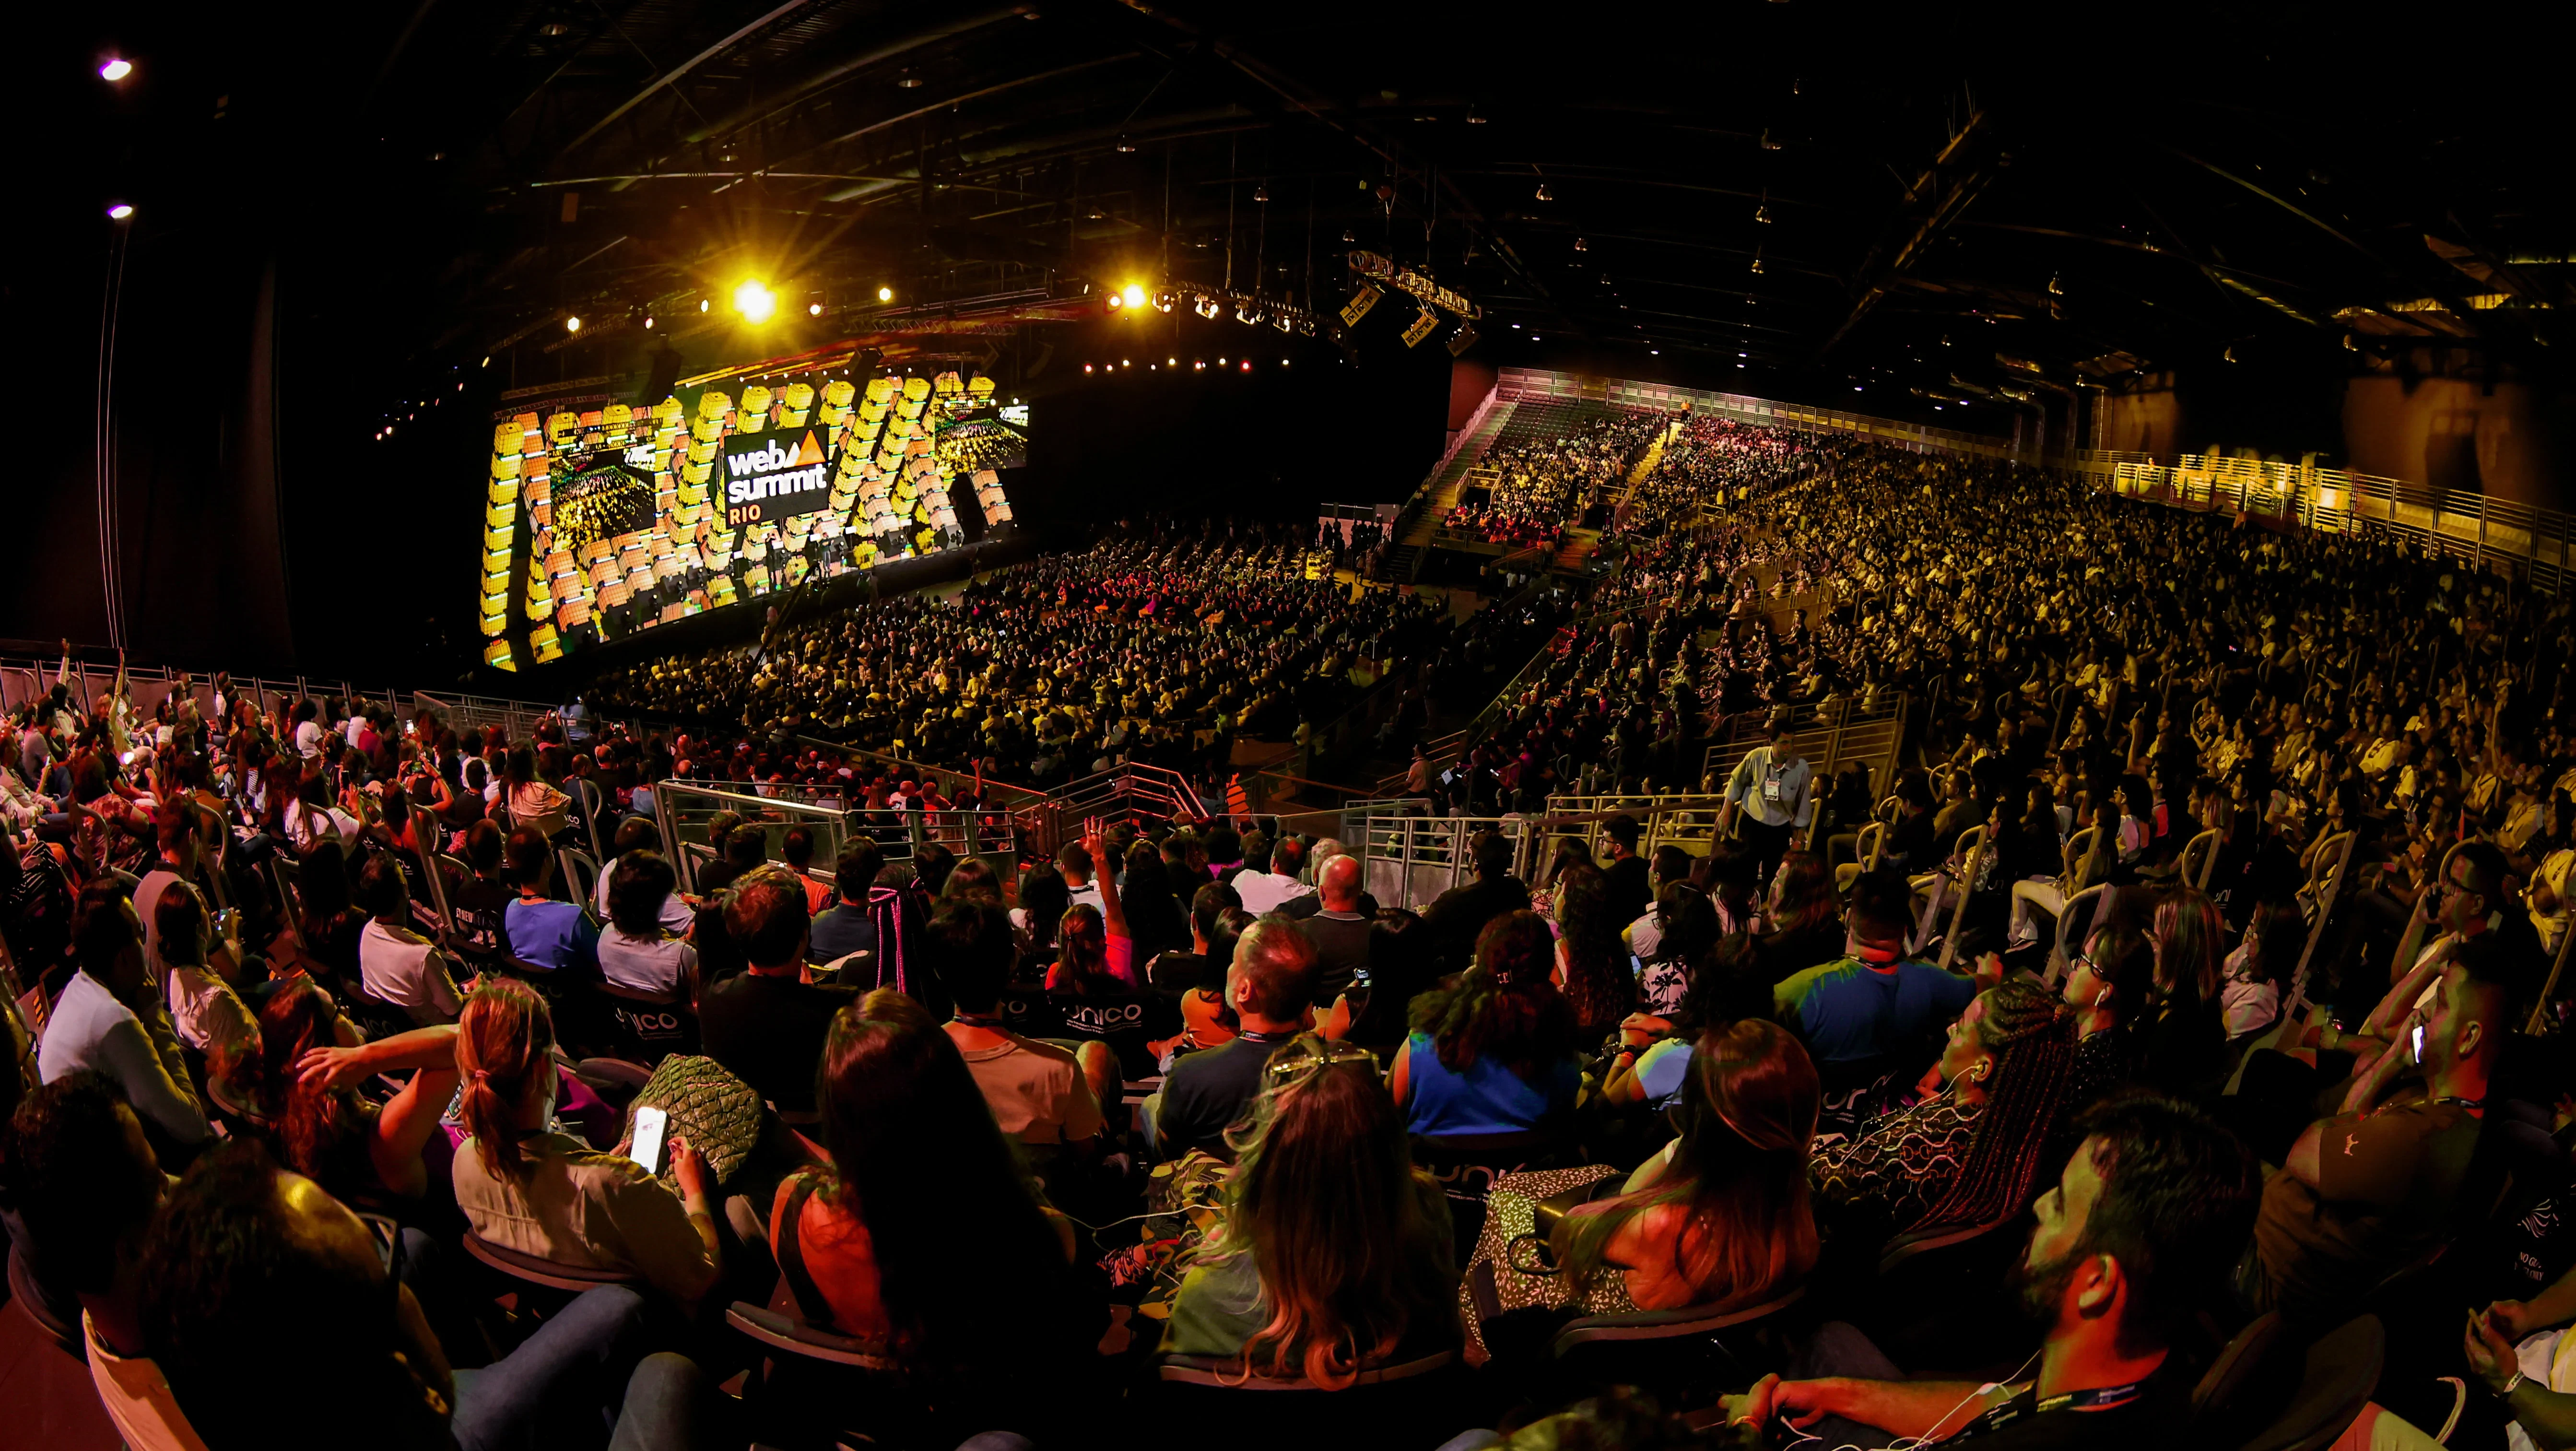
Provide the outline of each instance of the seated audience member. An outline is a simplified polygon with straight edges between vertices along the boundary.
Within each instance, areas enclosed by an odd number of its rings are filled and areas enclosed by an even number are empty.
[[[1690,1064],[1702,1035],[1748,1019],[1769,1019],[1773,1005],[1770,986],[1764,980],[1752,938],[1736,932],[1718,939],[1692,974],[1683,1004],[1670,1018],[1634,1014],[1620,1027],[1624,1045],[1611,1061],[1601,1094],[1613,1106],[1647,1104],[1660,1111],[1676,1107],[1690,1079]]]
[[[1728,1423],[1821,1439],[1822,1445],[1884,1445],[1899,1437],[1923,1446],[1982,1427],[1966,1444],[2002,1448],[2182,1445],[2190,1441],[2185,1426],[2197,1373],[2172,1355],[2175,1338],[2219,1291],[2253,1220],[2260,1166],[2237,1139],[2186,1105],[2152,1096],[2107,1102],[2092,1113],[2058,1184],[2037,1200],[2037,1225],[2012,1276],[2024,1308],[2043,1330],[2035,1377],[2000,1385],[1907,1378],[1858,1331],[1839,1323],[1826,1325],[1792,1363],[1789,1379],[1770,1375],[1723,1407]]]
[[[1012,982],[1041,985],[1063,951],[1058,938],[1071,903],[1064,881],[1054,868],[1042,864],[1023,873],[1019,884],[1018,903],[1007,911],[1015,936],[1015,958]]]
[[[1213,928],[1221,913],[1229,909],[1241,911],[1240,895],[1225,884],[1211,882],[1199,887],[1191,898],[1189,919],[1193,947],[1187,952],[1167,951],[1156,955],[1146,966],[1146,980],[1153,988],[1169,991],[1188,990],[1210,980]],[[1217,954],[1213,967],[1213,974],[1220,980],[1231,954]]]
[[[364,938],[371,916],[353,901],[346,859],[337,841],[324,841],[305,853],[298,862],[293,887],[296,903],[296,920],[306,962],[320,976],[344,984],[360,982]],[[475,840],[469,832],[469,849]]]
[[[1709,897],[1684,879],[1665,884],[1652,911],[1639,921],[1647,926],[1632,928],[1630,939],[1638,971],[1639,1011],[1652,1018],[1668,1020],[1679,1011],[1697,967],[1714,950],[1722,932],[1719,915]]]
[[[1264,1068],[1276,1051],[1306,1029],[1311,1017],[1315,983],[1321,968],[1319,953],[1301,928],[1272,918],[1251,922],[1237,943],[1223,993],[1238,1015],[1239,1030],[1228,1043],[1180,1058],[1171,1068],[1161,1089],[1145,1103],[1148,1140],[1163,1157],[1176,1158],[1193,1148],[1225,1156],[1225,1134],[1261,1090]]]
[[[1522,910],[1497,917],[1484,928],[1473,962],[1454,987],[1427,992],[1411,1004],[1411,1032],[1393,1060],[1389,1082],[1394,1097],[1407,1111],[1409,1132],[1431,1136],[1489,1135],[1530,1131],[1558,1121],[1573,1110],[1580,1080],[1573,1012],[1551,980],[1554,942],[1543,919]]]
[[[658,850],[660,836],[652,821],[641,815],[628,817],[619,823],[613,842],[613,859],[603,865],[594,888],[593,912],[604,921],[611,917],[609,897],[617,866],[635,851]],[[664,928],[675,934],[686,934],[690,929],[694,914],[688,902],[677,893],[675,874],[672,890],[657,910]]]
[[[726,811],[710,816],[707,829],[711,858],[697,867],[694,876],[698,896],[704,900],[728,888],[738,876],[765,861],[767,846],[766,832],[756,826],[746,826],[737,813]]]
[[[1327,1008],[1370,969],[1369,949],[1372,921],[1360,908],[1361,863],[1350,855],[1336,855],[1323,862],[1316,894],[1322,903],[1319,910],[1298,920],[1299,928],[1315,947],[1318,971],[1313,990],[1316,1008]]]
[[[1420,915],[1422,926],[1429,931],[1432,960],[1445,971],[1464,968],[1472,957],[1488,924],[1504,914],[1530,907],[1530,893],[1525,883],[1510,874],[1515,859],[1512,842],[1498,834],[1488,833],[1477,838],[1472,848],[1475,882],[1442,892]]]
[[[814,1075],[833,1014],[856,1000],[850,990],[805,981],[807,922],[802,885],[782,868],[763,866],[736,880],[721,912],[726,932],[735,951],[747,961],[747,969],[702,992],[698,1008],[703,1051],[783,1112],[804,1113],[813,1110]]]
[[[2071,1071],[2072,1050],[2058,1030],[2059,1001],[2042,983],[2015,977],[1977,996],[1951,1027],[1942,1057],[1925,1079],[1921,1101],[1879,1116],[1854,1137],[1815,1150],[1811,1176],[1819,1203],[1830,1211],[1859,1211],[1873,1229],[1893,1234],[1933,1225],[1984,1224],[2020,1211],[2037,1188],[2035,1181]]]
[[[1070,1239],[1046,1208],[952,1041],[914,1000],[882,988],[836,1016],[827,1042],[820,1086],[821,1130],[829,1164],[795,1173],[780,1184],[769,1217],[769,1237],[792,1301],[805,1322],[837,1334],[881,1342],[907,1372],[936,1386],[972,1387],[974,1428],[1041,1433],[1037,1421],[1087,1355],[1098,1330],[1085,1326],[1067,1263]],[[904,1248],[938,1243],[974,1247],[973,1253],[942,1257]]]
[[[466,828],[461,845],[462,859],[470,874],[458,879],[451,874],[448,903],[458,919],[457,925],[478,952],[498,953],[507,950],[506,913],[518,896],[508,880],[505,831],[488,819],[478,820]]]
[[[1060,954],[1045,978],[1045,990],[1088,996],[1116,996],[1135,992],[1139,983],[1135,966],[1135,944],[1129,936],[1117,887],[1105,874],[1094,883],[1093,905],[1079,899],[1065,911],[1059,929]],[[1084,847],[1095,856],[1099,855],[1100,838],[1092,837]]]
[[[1814,1265],[1820,1243],[1809,1205],[1808,1156],[1822,1100],[1816,1070],[1794,1037],[1774,1024],[1756,1019],[1713,1030],[1700,1040],[1681,1100],[1678,1136],[1630,1176],[1619,1196],[1587,1202],[1559,1222],[1552,1240],[1573,1297],[1592,1313],[1761,1304],[1794,1288]]]
[[[168,1184],[133,1110],[106,1076],[85,1069],[45,1084],[18,1105],[7,1130],[7,1155],[0,1162],[0,1206],[7,1208],[27,1274],[10,1278],[56,1320],[82,1323],[91,1371],[110,1416],[130,1447],[147,1448],[187,1444],[161,1429],[184,1421],[162,1397],[123,1391],[125,1360],[144,1355],[139,1309],[142,1249]]]
[[[1331,1390],[1348,1386],[1365,1370],[1456,1346],[1459,1334],[1454,1308],[1457,1282],[1448,1205],[1435,1180],[1412,1164],[1402,1112],[1379,1081],[1367,1053],[1308,1034],[1268,1057],[1248,1122],[1233,1140],[1237,1162],[1224,1184],[1220,1227],[1198,1248],[1174,1296],[1160,1347],[1164,1353],[1231,1359],[1238,1374],[1306,1379]]]
[[[1561,932],[1555,946],[1553,979],[1575,1013],[1579,1042],[1596,1046],[1611,1034],[1635,1007],[1636,983],[1631,959],[1617,935],[1621,916],[1611,896],[1613,883],[1606,873],[1592,866],[1570,865],[1559,878],[1555,907]]]
[[[406,1012],[413,1022],[422,1025],[454,1022],[463,1005],[446,954],[411,926],[408,892],[398,863],[388,854],[376,854],[361,869],[357,899],[372,916],[359,942],[362,985],[369,996]]]
[[[469,1136],[456,1149],[451,1170],[457,1202],[475,1234],[505,1249],[566,1264],[631,1272],[682,1308],[692,1307],[716,1282],[720,1266],[719,1239],[708,1201],[713,1179],[703,1158],[677,1136],[664,1149],[680,1188],[676,1195],[648,1170],[624,1155],[601,1152],[551,1126],[558,1085],[551,1020],[542,997],[521,980],[496,978],[476,988],[457,1030],[455,1063],[465,1076],[461,1113]]]
[[[1012,952],[1008,920],[997,907],[977,901],[947,904],[929,926],[926,943],[932,964],[954,998],[955,1015],[945,1027],[1001,1128],[1027,1148],[1048,1152],[1091,1143],[1103,1124],[1101,1107],[1091,1085],[1099,1066],[1084,1059],[1106,1059],[1105,1072],[1114,1081],[1118,1072],[1114,1056],[1104,1043],[1086,1043],[1078,1054],[1010,1032],[999,1015],[999,1001],[1009,982]]]
[[[814,845],[813,834],[809,827],[790,826],[782,836],[780,856],[790,872],[794,873],[807,894],[809,916],[819,914],[834,900],[835,887],[810,873]]]
[[[1316,892],[1291,897],[1274,910],[1294,920],[1302,921],[1312,917],[1323,908],[1322,888],[1325,868],[1333,858],[1349,854],[1349,849],[1337,840],[1327,838],[1315,842],[1310,850],[1306,875],[1316,886]],[[1355,910],[1374,920],[1382,905],[1363,888],[1357,890]]]
[[[2139,1051],[2139,1081],[2173,1096],[2204,1104],[2219,1096],[2230,1070],[2222,994],[2225,921],[2208,896],[2186,885],[2167,896],[2155,906],[2153,938],[2155,1001],[2151,1022],[2141,1023]]]
[[[1835,899],[1832,877],[1819,855],[1795,850],[1784,857],[1762,914],[1762,929],[1757,935],[1762,961],[1776,983],[1813,968],[1844,961],[1848,952],[1845,923]]]
[[[2491,1077],[2507,1036],[2509,954],[2499,942],[2464,942],[2441,969],[2432,1003],[2401,1020],[2395,1046],[2361,1067],[2336,1116],[2311,1123],[2264,1186],[2260,1218],[2239,1285],[2249,1303],[2321,1328],[2352,1311],[2377,1283],[2447,1239],[2468,1211],[2463,1189],[2479,1137]],[[2420,1073],[2421,1097],[2398,1086]],[[2420,1061],[2412,1048],[2412,1029],[2423,1028]]]
[[[608,928],[595,941],[596,956],[603,979],[612,986],[664,998],[694,997],[698,966],[696,949],[672,927],[663,905],[675,901],[673,870],[657,851],[641,847],[623,854],[608,876]]]
[[[216,1060],[214,1073],[269,1123],[273,1147],[288,1167],[353,1204],[422,1199],[432,1186],[422,1153],[458,1086],[454,1025],[427,1026],[364,1044],[327,994],[312,983],[289,981],[263,1007],[256,1031],[237,1055]],[[357,1096],[352,1087],[403,1068],[414,1072],[401,1091],[381,1105]]]
[[[504,760],[505,794],[510,819],[519,829],[532,829],[548,842],[571,831],[570,813],[573,803],[568,795],[540,774],[538,752],[530,745],[522,744],[512,747]]]
[[[818,908],[811,925],[807,957],[816,966],[826,965],[858,953],[876,953],[880,936],[872,914],[871,895],[884,864],[883,850],[867,836],[855,834],[845,840],[836,861],[833,888],[825,907]],[[859,976],[873,981],[875,973],[873,966]]]
[[[181,883],[203,900],[197,885],[200,840],[195,814],[172,803],[158,814],[155,827],[160,854],[152,869],[144,873],[132,896],[143,919],[143,933],[147,962],[159,957],[158,927],[154,912],[166,888]]]
[[[1094,878],[1095,869],[1105,859],[1096,849],[1098,844],[1096,840],[1068,841],[1059,848],[1055,858],[1056,868],[1069,897],[1069,905],[1088,905],[1096,910],[1102,907],[1100,892]]]
[[[1173,1037],[1149,1044],[1149,1048],[1168,1069],[1177,1056],[1222,1046],[1234,1037],[1241,1024],[1229,996],[1228,980],[1240,938],[1256,921],[1238,907],[1223,907],[1203,933],[1194,922],[1194,942],[1200,951],[1189,954],[1165,954],[1155,960],[1157,966],[1175,957],[1197,965],[1205,976],[1180,992],[1181,1032]],[[1209,890],[1228,890],[1211,883]]]
[[[84,1069],[99,1072],[115,1085],[157,1137],[156,1150],[191,1152],[211,1133],[169,1021],[167,1007],[146,974],[140,937],[132,908],[110,879],[86,887],[71,942],[80,966],[57,997],[47,1019],[38,1054],[39,1079],[47,1085]]]
[[[239,942],[228,939],[218,951],[203,902],[189,882],[170,878],[156,898],[137,897],[138,910],[148,910],[157,928],[159,959],[174,1032],[180,1041],[213,1059],[229,1055],[256,1032],[251,1012],[234,981],[223,969],[239,961]]]
[[[2152,944],[2132,927],[2113,922],[2092,930],[2081,953],[2070,962],[2061,996],[2071,1014],[2076,1056],[2068,1107],[2078,1111],[2132,1080],[2136,1070],[2136,1036],[2132,1028],[2133,1013],[2148,1002],[2154,967]]]
[[[146,1246],[140,1317],[148,1363],[137,1380],[163,1379],[181,1417],[206,1447],[325,1448],[361,1441],[383,1447],[598,1446],[616,1424],[623,1445],[687,1447],[711,1409],[712,1387],[692,1363],[674,1354],[644,1356],[645,1300],[623,1285],[594,1288],[551,1317],[511,1354],[476,1370],[454,1371],[401,1275],[403,1249],[304,1177],[281,1170],[258,1145],[242,1142],[209,1155],[173,1190]],[[296,1344],[300,1373],[291,1410],[280,1406],[275,1385],[276,1346]]]
[[[505,849],[510,875],[519,896],[506,908],[505,925],[513,957],[549,970],[595,970],[598,963],[598,932],[578,905],[549,896],[555,866],[554,850],[547,838],[534,827],[522,826],[510,832]]]
[[[1663,894],[1668,887],[1688,881],[1694,859],[1678,845],[1667,844],[1657,848],[1650,862],[1650,881],[1655,891],[1648,905],[1621,930],[1621,938],[1631,954],[1641,961],[1652,960],[1661,933],[1656,908],[1664,901]]]
[[[1637,853],[1636,847],[1643,834],[1643,827],[1630,813],[1618,812],[1603,825],[1604,853],[1598,868],[1604,873],[1608,896],[1605,911],[1620,924],[1631,921],[1653,901],[1654,884],[1649,861]]]
[[[1883,871],[1856,880],[1846,915],[1845,957],[1791,975],[1774,988],[1778,1018],[1800,1036],[1821,1070],[1831,1079],[1838,1070],[1855,1074],[1888,1064],[1962,1011],[1976,993],[1973,980],[1929,964],[1901,960],[1910,921],[1904,879]]]
[[[1314,894],[1316,889],[1298,880],[1304,865],[1305,849],[1296,838],[1279,840],[1270,850],[1270,867],[1267,871],[1248,868],[1233,879],[1231,884],[1240,896],[1246,910],[1257,916],[1276,909],[1292,898]]]
[[[2222,1021],[2229,1043],[2237,1043],[2272,1026],[2280,1012],[2283,983],[2295,975],[2295,966],[2309,930],[2293,903],[2267,899],[2252,906],[2240,944],[2225,958]]]

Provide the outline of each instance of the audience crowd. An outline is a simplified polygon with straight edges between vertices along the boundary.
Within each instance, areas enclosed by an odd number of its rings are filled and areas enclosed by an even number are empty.
[[[1476,815],[1568,790],[1700,785],[1724,806],[1718,838],[1683,841],[1657,811],[1484,830],[1437,894],[1277,817],[1188,811],[1091,820],[1049,852],[1007,836],[921,844],[870,829],[969,783],[875,780],[814,742],[1059,782],[1096,759],[1203,764],[1228,736],[1319,718],[1392,660],[1475,685],[1553,620],[1527,601],[1458,623],[1427,600],[1304,578],[1301,538],[1165,526],[923,599],[778,624],[760,647],[604,679],[589,708],[670,716],[673,735],[550,718],[523,742],[342,702],[175,701],[146,714],[119,685],[82,702],[66,680],[20,715],[6,779],[10,1040],[0,1172],[14,1298],[77,1356],[128,1445],[1083,1446],[1202,1423],[1236,1440],[1442,1447],[2285,1445],[2576,1445],[2574,1062],[2560,1048],[2576,740],[2557,726],[2573,626],[2560,602],[2381,538],[2327,538],[2108,499],[2039,473],[1692,421],[1634,501],[1617,570],[1503,700],[1451,793]],[[684,891],[654,801],[676,775],[793,788],[857,814],[828,863],[799,832],[719,817]],[[1781,706],[1867,705],[1900,691],[1917,704],[1888,779],[1811,769]],[[1624,419],[1511,460],[1562,520],[1665,420]],[[564,844],[613,842],[596,888],[566,880]],[[1698,780],[1737,717],[1769,721],[1760,743]]]

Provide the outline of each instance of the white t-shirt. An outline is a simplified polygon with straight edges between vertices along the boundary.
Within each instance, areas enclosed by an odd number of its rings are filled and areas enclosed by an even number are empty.
[[[461,999],[450,974],[445,957],[428,940],[406,929],[390,929],[380,922],[370,921],[362,933],[360,947],[362,983],[369,994],[408,1010],[415,1021],[425,1025],[455,1022],[461,1014]]]
[[[308,720],[296,725],[293,732],[293,742],[298,755],[307,760],[313,760],[319,757],[321,743],[326,733],[316,721]]]
[[[659,913],[660,924],[674,933],[686,933],[694,917],[692,909],[675,892],[666,896]],[[616,864],[613,860],[599,872],[594,892],[594,912],[603,923],[609,919],[609,893]]]
[[[219,1061],[230,1051],[245,1043],[257,1043],[258,1036],[254,1018],[240,995],[214,971],[202,965],[164,963],[161,967],[175,1034],[181,1041]]]
[[[1274,910],[1289,900],[1314,893],[1315,888],[1298,882],[1293,876],[1247,870],[1237,875],[1231,884],[1240,896],[1244,910],[1255,916]]]

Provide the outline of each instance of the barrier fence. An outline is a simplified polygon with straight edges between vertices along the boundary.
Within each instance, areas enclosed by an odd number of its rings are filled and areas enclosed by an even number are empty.
[[[2237,512],[2329,533],[2359,536],[2383,530],[2432,552],[2521,579],[2540,592],[2557,595],[2565,586],[2570,538],[2576,536],[2576,519],[2560,511],[2520,504],[2471,490],[2450,490],[2331,468],[2208,454],[2183,454],[2168,462],[2140,453],[2083,450],[2070,455],[2068,466],[2077,477],[2106,492],[2181,508]]]

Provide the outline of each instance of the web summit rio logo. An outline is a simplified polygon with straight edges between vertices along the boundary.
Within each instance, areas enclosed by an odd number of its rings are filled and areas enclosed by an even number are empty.
[[[764,441],[755,447],[729,448],[725,454],[727,515],[729,525],[757,522],[765,518],[779,518],[821,507],[830,494],[825,455],[813,431],[807,430],[800,445],[790,447],[777,440]]]

